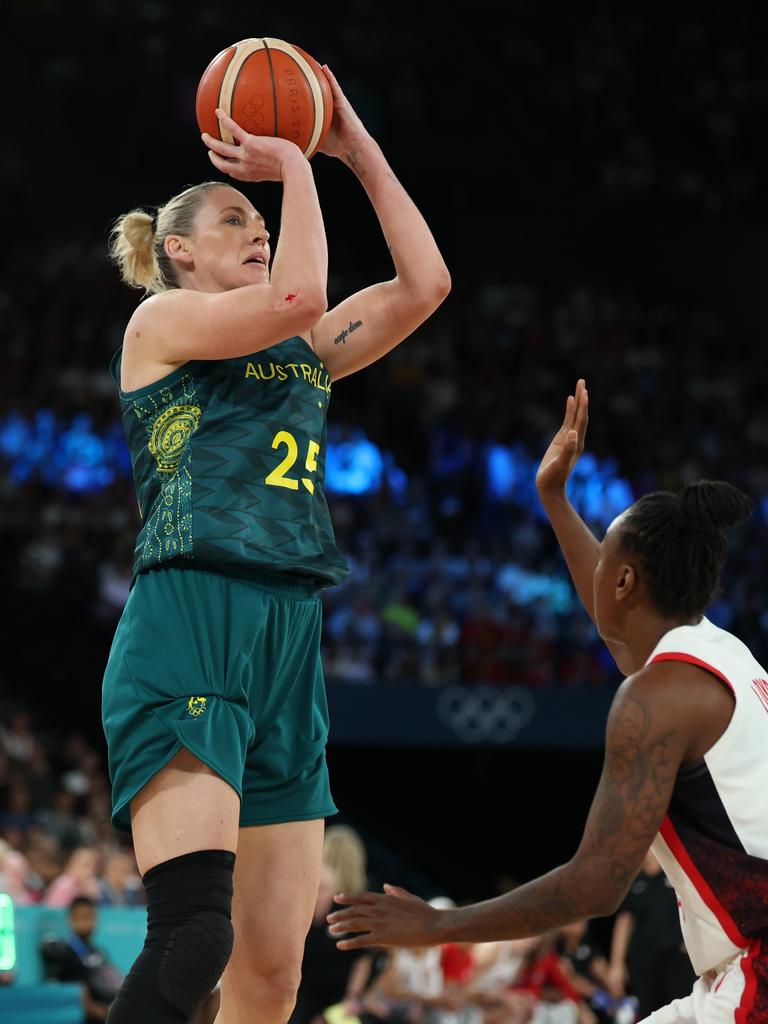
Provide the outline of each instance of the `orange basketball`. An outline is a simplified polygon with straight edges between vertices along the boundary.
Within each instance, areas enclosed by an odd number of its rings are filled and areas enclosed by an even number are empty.
[[[307,158],[312,156],[325,139],[331,124],[333,102],[330,86],[319,64],[301,48],[275,38],[254,38],[240,41],[217,54],[200,78],[196,98],[196,115],[200,130],[229,143],[234,141],[226,129],[222,130],[214,110],[221,108],[249,133],[283,138],[297,143]]]

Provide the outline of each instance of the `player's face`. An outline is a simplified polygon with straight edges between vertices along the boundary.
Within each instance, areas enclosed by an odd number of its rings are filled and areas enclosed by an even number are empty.
[[[219,290],[228,290],[250,284],[269,282],[269,235],[262,216],[240,192],[224,185],[209,193],[195,220],[195,233],[190,241],[194,258],[195,276],[207,286],[211,284]]]

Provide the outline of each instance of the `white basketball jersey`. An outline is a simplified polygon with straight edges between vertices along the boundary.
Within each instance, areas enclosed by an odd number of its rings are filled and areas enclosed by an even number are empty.
[[[768,931],[768,674],[741,641],[704,618],[698,625],[679,627],[664,635],[647,662],[680,661],[700,666],[727,685],[735,697],[735,709],[726,731],[700,761],[680,768],[667,814],[652,848],[678,895],[683,935],[692,964],[698,975],[718,968],[741,950],[753,948]]]

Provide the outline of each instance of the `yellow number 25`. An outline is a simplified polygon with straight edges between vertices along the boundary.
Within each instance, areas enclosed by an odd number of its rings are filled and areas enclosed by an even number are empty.
[[[272,449],[276,449],[283,445],[287,447],[287,453],[279,465],[265,477],[265,483],[269,485],[283,487],[293,490],[299,490],[299,480],[285,475],[293,467],[298,457],[298,445],[294,436],[289,431],[279,431],[275,436],[272,443]],[[317,469],[317,456],[320,451],[320,444],[310,439],[305,464],[306,470],[310,473],[315,473]],[[314,483],[312,479],[307,477],[301,477],[301,483],[312,495],[314,492]]]

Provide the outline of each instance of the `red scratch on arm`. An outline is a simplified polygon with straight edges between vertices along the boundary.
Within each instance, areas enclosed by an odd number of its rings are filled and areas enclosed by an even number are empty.
[[[296,293],[288,293],[285,298],[285,301],[289,302],[295,299],[296,297]]]

